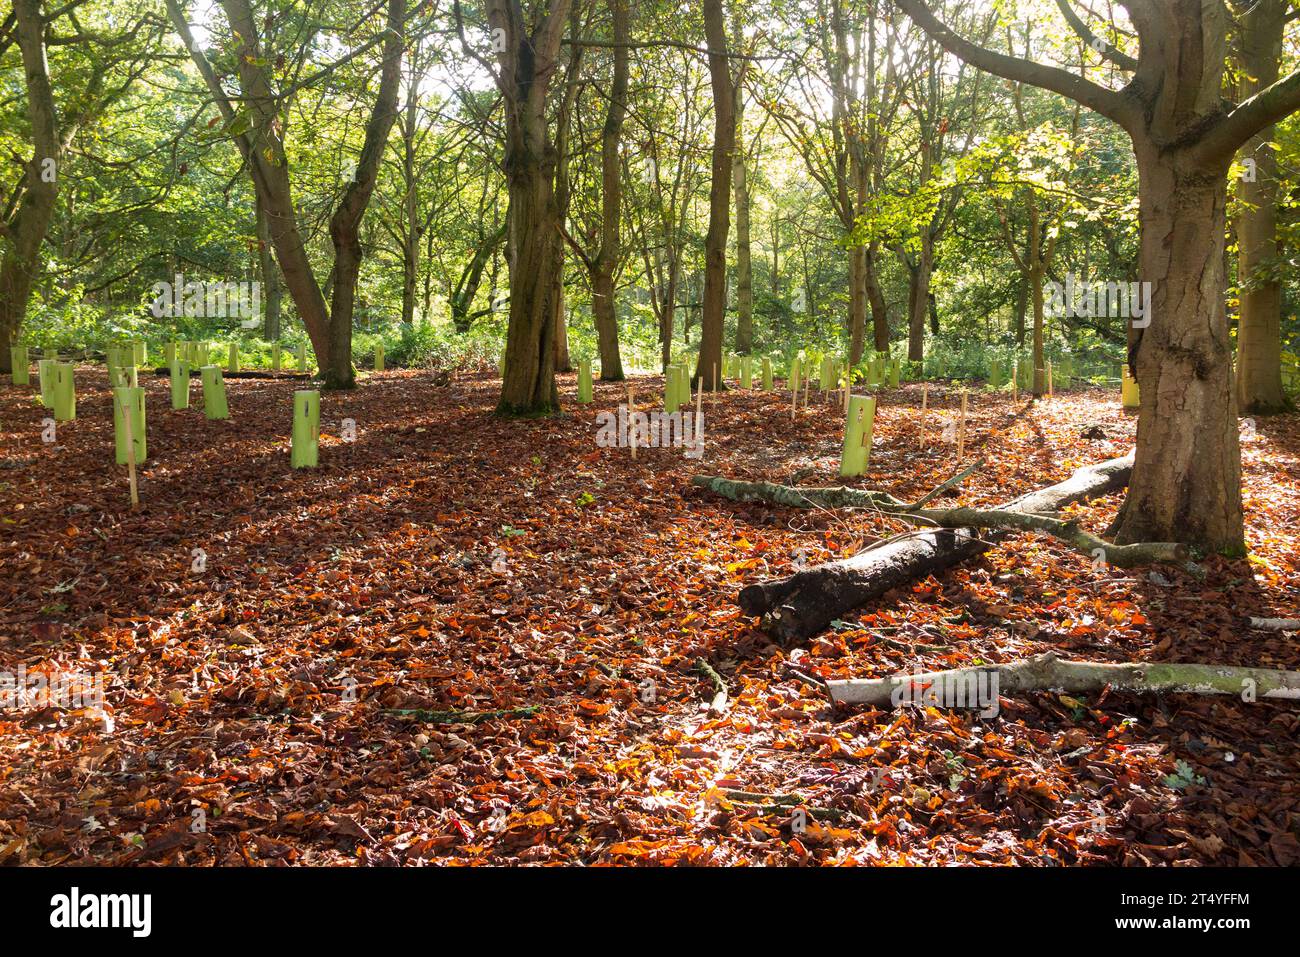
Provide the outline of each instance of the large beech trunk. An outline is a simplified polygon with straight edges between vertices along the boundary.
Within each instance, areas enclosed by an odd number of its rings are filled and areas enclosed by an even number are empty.
[[[831,621],[895,588],[982,554],[1006,533],[995,531],[981,535],[969,528],[923,530],[848,558],[801,571],[786,578],[750,585],[741,590],[737,601],[746,615],[769,616],[772,631],[786,642],[805,640],[826,628]],[[1000,507],[1004,511],[1050,514],[1070,504],[1123,489],[1133,468],[1131,455],[1082,469],[1061,483],[1024,495]]]
[[[1232,356],[1223,291],[1227,165],[1201,168],[1172,163],[1150,146],[1139,145],[1141,247],[1140,276],[1153,285],[1149,325],[1137,330],[1130,355],[1136,354],[1136,374],[1141,398],[1134,472],[1128,495],[1112,529],[1116,541],[1177,540],[1232,554],[1244,551],[1236,403],[1232,388]]]

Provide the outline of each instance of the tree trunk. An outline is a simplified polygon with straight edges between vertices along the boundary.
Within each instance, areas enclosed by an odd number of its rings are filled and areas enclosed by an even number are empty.
[[[714,110],[715,114],[709,223],[705,245],[705,274],[702,300],[701,337],[694,379],[697,388],[708,391],[714,389],[715,375],[718,389],[722,387],[721,372],[726,291],[726,260],[731,194],[731,173],[732,153],[735,147],[734,97],[727,53],[727,41],[722,0],[702,0]]]
[[[401,323],[408,327],[413,325],[418,283],[420,240],[418,200],[418,187],[415,161],[419,95],[418,85],[421,74],[413,69],[408,87],[405,121],[402,128],[403,158],[403,183],[405,191],[403,206],[403,278]]]
[[[1242,207],[1237,220],[1239,305],[1237,348],[1236,391],[1239,408],[1242,414],[1265,414],[1283,411],[1289,406],[1282,388],[1280,322],[1283,291],[1275,273],[1278,267],[1277,202],[1277,154],[1272,145],[1275,128],[1270,126],[1256,134],[1243,147],[1239,156],[1253,164],[1237,184],[1237,195]],[[1242,74],[1238,99],[1251,97],[1277,80],[1288,4],[1280,0],[1262,0],[1241,16],[1240,50]]]
[[[890,349],[890,335],[887,306],[876,270],[877,246],[873,244],[865,250],[864,273],[867,300],[871,311],[875,348],[879,353]]]
[[[573,371],[568,343],[566,318],[565,291],[563,279],[563,261],[557,268],[557,276],[555,294],[555,325],[553,334],[555,345],[555,367],[557,372],[569,372]],[[562,247],[557,243],[557,250],[562,254]]]
[[[504,223],[491,234],[482,238],[471,259],[463,271],[450,298],[450,310],[454,329],[462,334],[470,330],[474,317],[470,311],[482,282],[482,276],[489,262],[505,239],[507,228]]]
[[[856,366],[861,359],[864,350],[866,322],[867,278],[866,249],[862,246],[854,246],[849,249],[849,268],[848,275],[850,287],[849,308],[849,335],[850,341],[849,362],[851,366]]]
[[[11,360],[10,346],[16,339],[25,319],[29,297],[40,263],[40,249],[54,214],[62,154],[57,124],[57,114],[48,72],[40,0],[14,0],[15,32],[25,75],[28,113],[34,152],[26,166],[19,208],[8,226],[8,235],[0,262],[0,371],[9,372]]]
[[[1014,306],[1014,329],[1017,348],[1024,348],[1027,328],[1026,323],[1026,316],[1028,309],[1029,282],[1023,270],[1017,279],[1016,290],[1016,296]]]
[[[292,196],[289,167],[279,126],[279,102],[258,65],[263,62],[253,11],[247,0],[220,0],[237,44],[235,54],[243,103],[253,119],[258,145],[254,148],[248,135],[234,137],[242,155],[248,165],[257,196],[267,214],[271,239],[286,288],[309,337],[321,369],[328,368],[331,342],[330,318],[326,300],[315,277],[298,222]],[[197,46],[177,0],[166,0],[169,13],[227,124],[234,120],[236,112],[221,81]]]
[[[753,347],[753,299],[750,227],[750,203],[744,147],[744,87],[738,82],[735,93],[735,135],[736,147],[733,153],[733,171],[736,218],[736,246],[737,322],[735,342],[735,352],[745,355],[751,354]],[[742,35],[738,18],[734,24],[734,35],[739,49]]]
[[[933,245],[923,235],[921,251],[915,264],[909,264],[909,348],[908,357],[910,361],[920,361],[924,360],[926,325],[929,307],[929,287],[933,258]]]
[[[1036,262],[1031,268],[1028,275],[1028,285],[1032,297],[1033,315],[1032,340],[1032,393],[1034,397],[1041,397],[1045,392],[1044,327],[1044,318],[1045,308],[1043,286],[1044,277],[1041,265]]]
[[[387,32],[383,45],[383,62],[378,92],[365,128],[364,140],[352,182],[348,186],[331,220],[330,233],[335,252],[329,331],[329,353],[322,371],[325,389],[348,389],[356,385],[352,358],[352,338],[356,291],[363,254],[360,238],[360,225],[376,184],[385,144],[397,117],[404,39],[405,0],[388,0]]]
[[[750,585],[741,590],[737,601],[745,615],[770,615],[772,630],[785,641],[804,640],[862,604],[889,591],[983,553],[1006,533],[998,532],[980,534],[969,528],[925,530],[887,543],[854,556],[795,573],[786,578]],[[1123,489],[1131,473],[1131,456],[1080,469],[1062,483],[1032,492],[999,508],[1047,515],[1075,503]]]
[[[278,266],[275,260],[268,219],[259,201],[255,203],[256,223],[260,272],[263,289],[264,316],[263,327],[263,338],[271,342],[279,341],[282,331],[282,288]]]
[[[1140,329],[1129,359],[1136,355],[1136,375],[1141,397],[1134,473],[1127,498],[1116,520],[1113,537],[1120,543],[1173,539],[1240,556],[1244,551],[1236,404],[1231,385],[1231,354],[1224,298],[1225,211],[1227,167],[1193,168],[1160,155],[1156,146],[1137,139],[1141,231],[1140,276],[1153,285],[1149,325]]]
[[[624,123],[628,82],[628,0],[608,0],[611,14],[613,39],[617,45],[613,52],[613,76],[601,141],[602,199],[601,243],[592,265],[592,312],[597,334],[601,368],[601,381],[620,381],[624,380],[617,325],[614,275],[621,255],[620,219],[621,215],[621,136]]]
[[[489,23],[505,32],[506,41],[498,55],[501,74],[497,80],[505,101],[506,131],[503,163],[508,187],[510,243],[510,303],[505,372],[497,414],[512,416],[546,415],[559,411],[559,397],[555,379],[555,270],[562,261],[556,248],[561,236],[562,211],[557,204],[554,187],[557,156],[548,134],[547,94],[572,0],[553,0],[544,14],[537,6],[536,21],[529,29],[522,6],[505,0],[488,0]]]

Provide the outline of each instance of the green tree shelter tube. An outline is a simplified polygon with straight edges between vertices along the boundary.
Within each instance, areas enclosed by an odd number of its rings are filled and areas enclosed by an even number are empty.
[[[12,383],[16,385],[30,385],[30,360],[27,346],[11,346]]]
[[[173,410],[187,409],[190,405],[190,367],[187,361],[179,360],[173,362],[170,366],[171,406]]]
[[[72,421],[76,419],[76,399],[74,371],[76,367],[71,363],[60,362],[55,364],[54,375],[54,384],[53,407],[54,417],[58,422]]]
[[[294,400],[291,453],[291,466],[296,469],[300,468],[317,467],[318,459],[320,424],[320,393],[315,390],[300,390],[294,392]]]
[[[124,414],[124,409],[131,417],[131,446],[134,451],[134,463],[138,465],[143,463],[147,456],[145,401],[144,389],[137,387],[122,387],[113,390],[114,428],[117,465],[128,465],[128,447]]]
[[[39,386],[42,405],[47,408],[53,408],[55,380],[55,359],[39,359],[37,365]]]
[[[577,389],[577,402],[586,404],[593,401],[592,363],[590,359],[585,359],[580,362]]]
[[[228,419],[229,415],[227,399],[221,367],[213,365],[202,366],[201,372],[206,418],[212,420]]]
[[[849,403],[840,473],[842,477],[860,476],[864,472],[868,463],[871,446],[876,402],[874,398],[859,396],[852,396]]]

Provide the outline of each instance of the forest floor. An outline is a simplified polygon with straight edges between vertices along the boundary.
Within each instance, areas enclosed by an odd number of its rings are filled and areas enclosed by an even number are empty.
[[[132,511],[125,468],[113,465],[110,405],[103,368],[80,367],[78,418],[42,443],[43,410],[26,389],[0,387],[0,671],[104,673],[104,708],[16,707],[0,712],[0,863],[439,864],[455,863],[1300,864],[1300,708],[1193,694],[1002,697],[998,714],[930,709],[837,711],[794,670],[827,677],[883,677],[913,670],[1015,660],[1045,651],[1088,661],[1183,661],[1300,669],[1296,636],[1246,629],[1242,618],[1300,614],[1300,418],[1261,419],[1242,447],[1250,561],[1204,560],[1199,568],[1103,569],[1051,538],[1018,534],[977,560],[885,596],[801,647],[781,648],[734,605],[742,585],[862,548],[905,527],[879,516],[740,505],[688,486],[692,474],[836,485],[843,421],[839,406],[818,402],[791,421],[789,393],[735,392],[705,399],[707,452],[698,463],[676,449],[599,448],[594,417],[626,397],[624,386],[597,383],[594,406],[573,406],[574,376],[560,378],[568,415],[548,420],[502,422],[491,415],[500,384],[487,376],[437,388],[419,371],[367,375],[354,393],[323,395],[321,467],[293,472],[288,456],[293,380],[227,380],[231,420],[205,421],[195,380],[195,409],[170,411],[167,378],[147,375],[149,455]],[[993,505],[1129,450],[1136,426],[1113,392],[1089,388],[1035,403],[973,391],[968,456],[987,460],[948,503]],[[881,392],[870,469],[853,484],[912,500],[956,471],[955,447],[940,434],[957,392],[931,384],[929,417],[920,415],[921,385]],[[1072,510],[1100,533],[1122,499],[1117,495]],[[660,399],[662,379],[636,379],[641,407]],[[514,710],[473,722],[442,713]],[[340,441],[342,419],[356,420],[356,442]],[[723,701],[704,662],[726,683]]]

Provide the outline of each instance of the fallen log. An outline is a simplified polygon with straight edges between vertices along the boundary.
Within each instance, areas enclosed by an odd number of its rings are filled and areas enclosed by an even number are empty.
[[[970,527],[927,529],[895,539],[851,557],[802,570],[786,578],[752,584],[741,590],[737,602],[747,615],[769,617],[771,630],[783,641],[802,641],[825,629],[832,620],[892,589],[975,557],[1009,533],[995,530],[983,539]],[[1078,470],[1062,483],[1028,493],[1002,506],[999,510],[1051,515],[1067,505],[1126,488],[1134,461],[1132,454]]]
[[[988,708],[1000,694],[1049,691],[1077,694],[1096,693],[1106,689],[1130,692],[1172,692],[1240,695],[1249,702],[1262,698],[1300,701],[1300,672],[1268,669],[1185,663],[1136,663],[1108,664],[1060,660],[1052,651],[1032,658],[1006,664],[897,675],[884,678],[826,681],[827,694],[835,705],[870,705],[883,708],[911,702],[946,707]]]

